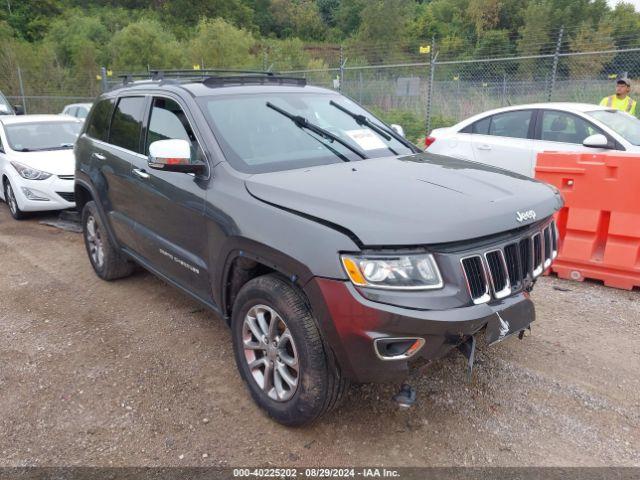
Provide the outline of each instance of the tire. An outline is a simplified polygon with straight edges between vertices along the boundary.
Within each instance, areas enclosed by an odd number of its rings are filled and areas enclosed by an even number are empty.
[[[26,218],[27,214],[21,210],[18,205],[17,200],[13,191],[13,188],[7,178],[4,183],[4,194],[5,200],[9,208],[10,213],[12,217],[16,220],[22,220]]]
[[[299,426],[311,422],[337,406],[348,387],[348,380],[342,377],[332,352],[323,340],[303,294],[279,275],[270,274],[250,280],[242,287],[233,305],[232,318],[232,333],[235,357],[239,371],[255,402],[271,417],[280,423],[289,426]],[[266,330],[268,338],[271,328],[262,329],[259,322],[262,313],[263,325],[274,325],[273,319],[278,320],[272,337],[279,341],[275,348],[273,339],[267,342],[257,340]],[[270,361],[273,366],[270,384],[264,385],[264,374]],[[282,367],[289,376],[288,382],[282,373]],[[297,358],[297,372],[292,366]],[[251,362],[261,365],[252,369]],[[295,377],[295,388],[289,381]],[[277,383],[286,388],[276,388]],[[245,349],[249,344],[254,349]]]
[[[97,209],[94,201],[89,201],[84,207],[82,211],[82,215],[83,237],[88,256],[95,273],[101,278],[108,281],[126,277],[130,275],[134,271],[135,265],[131,261],[127,260],[111,242]]]

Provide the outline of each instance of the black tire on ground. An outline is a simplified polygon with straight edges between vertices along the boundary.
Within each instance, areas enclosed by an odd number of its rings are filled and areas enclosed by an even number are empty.
[[[87,202],[82,211],[82,215],[83,237],[88,256],[95,273],[101,278],[105,280],[113,280],[129,276],[134,271],[135,265],[132,261],[126,259],[111,242],[97,209],[94,201]],[[102,253],[98,255],[96,247],[101,246]]]
[[[333,409],[339,404],[349,385],[348,380],[341,375],[332,351],[323,340],[302,292],[285,279],[277,274],[269,274],[251,280],[242,287],[233,305],[232,318],[232,334],[236,363],[243,379],[247,385],[254,400],[267,414],[280,423],[290,426],[297,426],[309,423]],[[270,307],[284,320],[280,325],[288,327],[294,342],[298,360],[297,385],[293,394],[289,399],[283,401],[272,398],[263,390],[249,369],[249,360],[245,357],[244,341],[252,341],[256,336],[246,336],[245,318],[252,309],[261,306]]]
[[[22,220],[26,218],[27,214],[20,209],[17,203],[13,189],[8,179],[5,179],[4,186],[3,184],[5,201],[9,207],[10,215],[16,220]]]

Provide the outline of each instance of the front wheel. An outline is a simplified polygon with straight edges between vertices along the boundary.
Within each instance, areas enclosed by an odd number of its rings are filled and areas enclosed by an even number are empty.
[[[25,218],[26,214],[19,208],[15,194],[9,180],[6,180],[4,186],[5,201],[9,207],[10,212],[12,216],[15,220],[21,220]]]
[[[232,318],[232,330],[234,349],[237,366],[256,403],[278,422],[291,426],[309,423],[336,406],[346,390],[348,383],[341,375],[330,350],[323,341],[302,293],[278,275],[266,275],[252,280],[243,286],[234,303]]]

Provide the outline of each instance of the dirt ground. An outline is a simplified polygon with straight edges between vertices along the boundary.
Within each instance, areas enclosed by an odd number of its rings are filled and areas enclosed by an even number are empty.
[[[389,401],[398,386],[364,385],[353,387],[341,409],[311,426],[288,430],[268,419],[256,408],[236,371],[228,329],[222,321],[183,294],[145,272],[111,284],[98,279],[90,267],[80,235],[40,224],[41,216],[21,222],[12,221],[5,204],[0,204],[0,466],[89,465],[112,466],[156,465],[267,466],[601,466],[640,466],[640,293],[609,289],[595,283],[574,283],[551,278],[541,279],[533,293],[538,315],[532,334],[520,342],[516,337],[479,352],[472,382],[467,384],[463,356],[454,354],[411,375],[419,396],[416,406],[402,412]]]

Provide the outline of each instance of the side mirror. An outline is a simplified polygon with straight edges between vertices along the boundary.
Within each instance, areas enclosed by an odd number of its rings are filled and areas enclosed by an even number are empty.
[[[188,141],[179,139],[171,139],[167,140],[159,140],[151,143],[149,147],[149,153],[148,166],[153,169],[176,172],[185,173],[203,174],[206,170],[205,164],[200,163],[196,164],[191,162],[191,147]]]
[[[13,107],[16,115],[24,115],[24,109],[22,105],[14,105]]]
[[[405,133],[403,127],[397,124],[390,124],[391,128],[398,134],[403,137],[405,137]]]
[[[608,139],[602,134],[595,134],[588,137],[583,140],[583,146],[591,148],[598,148],[607,149],[611,148]]]

